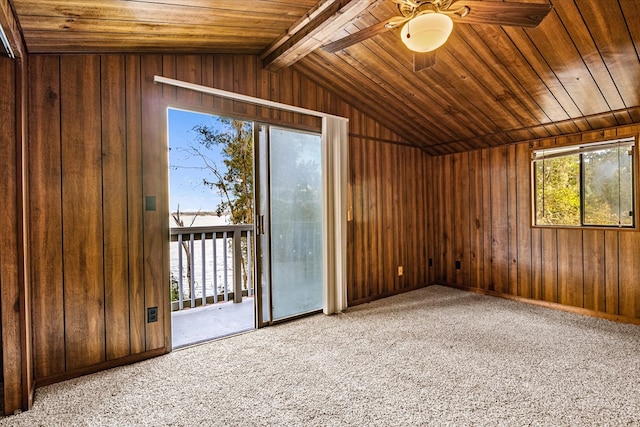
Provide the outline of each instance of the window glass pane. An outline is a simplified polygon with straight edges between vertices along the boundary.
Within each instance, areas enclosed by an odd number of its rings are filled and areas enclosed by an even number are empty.
[[[536,225],[562,225],[577,226],[581,225],[580,212],[580,158],[578,154],[546,159],[535,162],[536,220]]]
[[[584,154],[583,161],[583,167],[585,179],[584,199],[585,219],[585,224],[592,225],[633,226],[633,220],[633,194],[632,190],[633,186],[632,157],[630,148],[625,147],[617,147]]]

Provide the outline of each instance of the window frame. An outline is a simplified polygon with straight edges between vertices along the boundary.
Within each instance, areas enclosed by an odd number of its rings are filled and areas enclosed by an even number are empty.
[[[640,183],[638,151],[639,137],[636,133],[632,135],[622,135],[608,139],[595,140],[591,142],[584,142],[572,144],[537,146],[531,145],[530,154],[530,223],[532,228],[549,229],[584,229],[630,231],[640,231],[640,222],[638,218],[640,207],[638,193],[638,187]],[[585,224],[584,187],[584,166],[581,154],[613,147],[618,144],[631,145],[633,151],[631,164],[632,168],[632,198],[633,216],[632,225],[611,225]],[[560,224],[556,225],[542,224],[537,224],[537,188],[536,163],[544,157],[551,158],[563,157],[572,154],[580,154],[580,160],[579,168],[580,172],[579,180],[580,204],[580,225],[574,225]],[[548,154],[537,157],[536,153],[544,153],[546,150]]]

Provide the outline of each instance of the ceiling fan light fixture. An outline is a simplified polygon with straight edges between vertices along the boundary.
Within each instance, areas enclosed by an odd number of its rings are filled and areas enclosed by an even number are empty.
[[[451,18],[445,14],[432,12],[420,15],[412,19],[404,25],[401,31],[401,38],[403,42],[411,51],[424,53],[432,51],[440,47],[446,42],[452,31],[453,27],[453,22]]]

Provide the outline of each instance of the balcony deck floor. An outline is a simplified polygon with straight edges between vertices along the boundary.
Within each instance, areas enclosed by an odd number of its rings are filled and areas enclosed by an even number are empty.
[[[173,349],[195,344],[254,329],[254,297],[244,297],[242,303],[225,302],[172,312],[172,345]]]

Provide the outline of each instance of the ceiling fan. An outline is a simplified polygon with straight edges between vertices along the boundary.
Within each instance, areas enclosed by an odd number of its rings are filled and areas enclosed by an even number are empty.
[[[414,72],[434,66],[436,62],[436,50],[446,42],[452,31],[454,23],[499,25],[503,26],[536,27],[554,7],[550,4],[491,1],[466,0],[393,0],[401,14],[323,46],[322,50],[333,53],[391,29],[404,25],[401,31],[401,40],[414,54]]]

